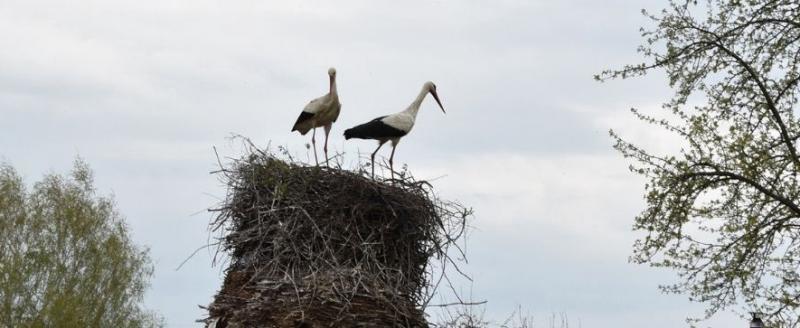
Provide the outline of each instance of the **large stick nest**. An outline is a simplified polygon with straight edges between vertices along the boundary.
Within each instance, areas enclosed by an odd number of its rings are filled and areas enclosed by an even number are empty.
[[[233,159],[218,172],[228,187],[227,199],[215,211],[212,230],[222,232],[219,246],[231,256],[223,286],[209,307],[208,327],[427,327],[424,311],[443,276],[434,277],[434,266],[441,270],[449,263],[456,264],[448,255],[448,250],[460,238],[464,232],[465,221],[470,211],[457,204],[438,200],[427,182],[414,180],[405,173],[400,180],[376,181],[366,177],[363,169],[356,172],[333,168],[305,166],[284,155],[284,160],[270,152],[258,149],[247,142],[247,152],[242,158]]]

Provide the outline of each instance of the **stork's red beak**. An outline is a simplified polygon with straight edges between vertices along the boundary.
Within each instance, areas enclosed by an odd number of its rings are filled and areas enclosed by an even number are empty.
[[[433,90],[430,91],[430,92],[436,101],[438,105],[439,105],[443,112],[443,113],[447,113],[446,112],[443,107],[441,102],[435,89]]]

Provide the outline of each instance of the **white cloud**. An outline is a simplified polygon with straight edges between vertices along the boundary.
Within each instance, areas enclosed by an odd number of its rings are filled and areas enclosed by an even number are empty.
[[[623,160],[613,154],[595,155],[557,155],[548,157],[508,153],[481,153],[470,156],[461,156],[451,161],[425,164],[413,171],[418,175],[428,177],[445,176],[435,181],[442,194],[458,198],[476,209],[475,225],[480,230],[508,233],[517,237],[538,236],[542,242],[559,243],[553,237],[582,240],[581,243],[561,245],[558,256],[563,256],[563,251],[586,259],[598,256],[620,255],[620,251],[627,251],[631,239],[629,227],[636,208],[640,204],[641,180],[633,177],[627,170]]]

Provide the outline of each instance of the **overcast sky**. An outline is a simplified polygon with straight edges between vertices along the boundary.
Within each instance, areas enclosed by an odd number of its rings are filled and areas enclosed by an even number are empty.
[[[248,136],[260,145],[285,145],[301,159],[310,156],[304,146],[310,139],[288,131],[306,102],[327,92],[327,67],[337,67],[342,113],[332,132],[331,148],[346,152],[348,162],[375,148],[374,142],[343,140],[342,130],[371,118],[405,109],[427,79],[435,82],[447,113],[443,115],[430,98],[424,102],[413,132],[397,147],[396,162],[405,163],[418,178],[433,180],[442,197],[458,200],[476,209],[468,249],[473,284],[460,287],[476,300],[487,300],[486,317],[501,321],[519,306],[545,325],[551,313],[567,313],[573,326],[592,327],[680,327],[686,316],[702,315],[702,308],[680,295],[661,295],[656,286],[676,281],[673,272],[627,263],[635,233],[629,227],[642,207],[643,180],[627,171],[627,163],[611,148],[610,127],[656,151],[674,148],[663,134],[630,118],[629,107],[654,110],[671,94],[662,75],[627,81],[595,82],[591,76],[603,69],[642,60],[634,49],[641,41],[638,28],[649,23],[640,15],[641,8],[660,9],[667,0],[559,1],[476,0],[404,1],[208,1],[204,0],[68,1],[4,0],[0,2],[0,160],[10,162],[31,184],[47,172],[67,172],[77,154],[92,165],[101,194],[113,194],[138,243],[149,247],[157,268],[145,304],[164,315],[170,327],[193,327],[221,283],[223,267],[211,265],[213,252],[203,251],[175,270],[193,251],[209,241],[207,208],[214,206],[226,191],[209,171],[215,169],[214,145],[224,154],[235,155],[239,149],[226,139],[233,133]],[[714,327],[744,327],[747,322],[728,312],[705,324]]]

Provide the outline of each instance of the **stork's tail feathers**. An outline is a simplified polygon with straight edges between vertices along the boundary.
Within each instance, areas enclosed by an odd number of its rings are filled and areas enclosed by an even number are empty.
[[[371,130],[368,125],[369,123],[365,124],[362,124],[345,130],[344,133],[345,139],[357,138],[362,139],[368,139],[372,138]]]
[[[304,135],[313,128],[313,123],[312,119],[314,115],[310,113],[303,111],[300,115],[295,123],[292,128],[291,132],[297,131]]]
[[[344,136],[346,140],[356,137],[355,134],[355,133],[352,128],[344,131]]]
[[[368,139],[373,137],[372,125],[375,120],[362,124],[345,130],[344,135],[346,140],[351,138]]]
[[[292,128],[291,132],[298,131],[301,135],[305,135],[310,131],[311,127],[309,126],[296,125]]]

